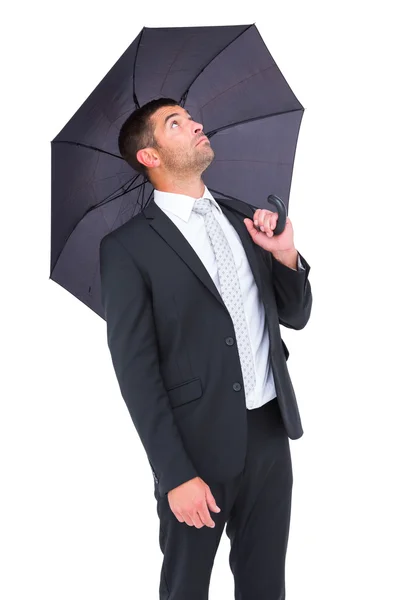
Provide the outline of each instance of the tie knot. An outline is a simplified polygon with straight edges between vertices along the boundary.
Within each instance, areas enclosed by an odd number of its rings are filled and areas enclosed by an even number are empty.
[[[210,199],[206,198],[203,198],[195,200],[192,211],[200,214],[204,215],[211,211],[212,207]]]

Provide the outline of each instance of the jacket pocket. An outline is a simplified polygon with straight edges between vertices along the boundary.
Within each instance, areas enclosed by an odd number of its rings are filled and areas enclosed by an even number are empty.
[[[167,392],[172,408],[177,408],[175,407],[181,406],[199,398],[202,394],[202,388],[201,381],[199,377],[197,377],[167,389]]]

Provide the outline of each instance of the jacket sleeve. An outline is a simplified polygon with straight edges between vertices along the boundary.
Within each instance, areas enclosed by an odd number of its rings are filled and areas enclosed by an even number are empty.
[[[280,262],[271,254],[272,279],[277,306],[279,319],[279,323],[288,328],[299,330],[305,327],[310,317],[312,304],[312,298],[311,287],[308,277],[310,269],[309,265],[302,255],[298,251],[298,269],[294,270]]]
[[[161,495],[167,494],[170,490],[198,475],[186,451],[174,418],[167,393],[163,383],[159,366],[158,347],[152,309],[151,293],[133,259],[121,242],[109,233],[102,240],[100,246],[100,262],[101,296],[107,327],[107,339],[114,368],[122,395],[145,450]]]

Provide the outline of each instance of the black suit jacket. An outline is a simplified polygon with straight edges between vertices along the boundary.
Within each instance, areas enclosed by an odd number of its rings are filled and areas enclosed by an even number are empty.
[[[176,226],[152,200],[145,209],[102,239],[100,247],[101,292],[107,327],[107,340],[121,392],[147,455],[159,493],[163,494],[195,476],[222,482],[237,475],[244,466],[246,450],[247,422],[243,380],[233,324],[229,313],[211,277],[196,253]],[[301,438],[303,431],[295,395],[286,362],[289,353],[281,337],[279,324],[300,331],[308,322],[312,304],[312,296],[308,275],[310,267],[301,254],[305,271],[295,271],[284,265],[253,242],[243,221],[245,217],[253,218],[254,209],[243,201],[217,199],[218,204],[240,236],[264,305],[270,340],[270,355],[279,405],[288,436],[292,439]]]

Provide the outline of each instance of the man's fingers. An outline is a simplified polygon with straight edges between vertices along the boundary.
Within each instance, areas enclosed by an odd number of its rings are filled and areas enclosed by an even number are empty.
[[[201,526],[205,525],[211,527],[215,526],[210,516],[207,505],[206,495],[200,500],[196,501],[195,505],[196,517],[198,514]]]
[[[258,231],[258,230],[254,225],[253,221],[250,219],[245,219],[244,221],[247,228],[251,236],[255,235]]]
[[[214,512],[220,512],[221,509],[219,508],[213,495],[209,487],[206,490],[206,500],[209,508]]]
[[[185,523],[190,526],[194,526],[193,521],[190,514],[189,513],[185,513],[184,518]]]
[[[255,225],[258,225],[259,216],[260,216],[261,209],[257,209],[253,215],[253,220],[255,223]]]
[[[190,526],[193,526],[193,522],[189,513],[189,512],[184,511],[180,512],[176,510],[173,513],[178,521],[182,523],[185,523]]]
[[[219,512],[219,507],[217,507],[215,500],[209,488],[201,478],[194,478],[172,490],[168,496],[170,507],[175,516],[179,522],[184,522],[188,525],[200,528],[205,525],[213,528],[215,524],[210,515],[207,504],[208,502],[211,509],[215,512]]]
[[[270,228],[272,232],[276,227],[278,221],[278,217],[279,217],[278,213],[273,213],[270,220]]]
[[[181,523],[185,521],[185,520],[181,514],[180,512],[176,511],[174,512],[175,516],[180,523],[181,521]]]
[[[191,515],[192,520],[195,527],[197,528],[201,528],[205,525],[204,524],[201,517],[200,518],[199,512],[196,511],[196,512]]]
[[[196,510],[193,511],[184,513],[184,520],[186,524],[190,526],[195,526],[196,528],[200,528],[204,525],[203,524]]]
[[[260,230],[265,233],[270,237],[272,237],[273,233],[273,231],[276,227],[277,221],[279,216],[278,213],[272,212],[268,212],[261,221],[260,224]]]
[[[195,509],[191,512],[187,511],[181,515],[178,513],[174,513],[179,522],[184,522],[190,526],[194,526],[199,529],[205,525],[212,528],[216,525],[212,520],[206,505],[200,509]]]
[[[212,528],[216,525],[215,524],[211,517],[208,509],[205,503],[203,510],[202,508],[199,512],[201,519],[204,524],[205,525]]]

